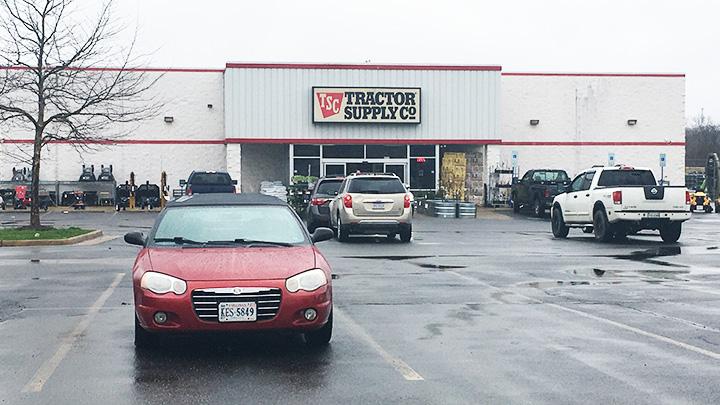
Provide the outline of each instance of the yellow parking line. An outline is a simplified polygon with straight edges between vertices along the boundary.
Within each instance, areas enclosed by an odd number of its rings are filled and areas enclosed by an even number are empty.
[[[407,380],[414,381],[420,381],[425,379],[403,361],[389,352],[376,341],[360,326],[351,319],[342,313],[338,308],[334,308],[333,312],[343,323],[347,324],[354,333],[361,338],[380,355],[399,373]]]
[[[45,384],[59,364],[60,364],[79,337],[84,331],[97,313],[114,291],[126,273],[118,273],[115,279],[100,297],[95,302],[90,309],[88,313],[84,316],[71,334],[63,340],[60,346],[54,355],[44,363],[22,390],[23,393],[34,392],[40,392]]]
[[[458,273],[453,271],[446,272],[460,278],[471,281],[477,284],[509,294],[512,294],[539,304],[543,304],[551,307],[601,322],[644,336],[685,349],[720,361],[720,353],[718,353],[704,349],[682,342],[660,335],[650,332],[628,325],[598,316],[582,311],[566,307],[561,305],[550,303],[517,293],[501,289],[484,282]]]

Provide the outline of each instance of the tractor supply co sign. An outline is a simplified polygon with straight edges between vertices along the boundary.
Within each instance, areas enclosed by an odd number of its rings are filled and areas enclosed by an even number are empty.
[[[313,123],[383,123],[420,124],[420,88],[355,88],[313,87]]]

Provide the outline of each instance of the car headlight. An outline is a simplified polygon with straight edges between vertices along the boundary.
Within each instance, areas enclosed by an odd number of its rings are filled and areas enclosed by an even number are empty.
[[[312,269],[289,278],[286,281],[286,289],[292,293],[302,290],[310,292],[315,290],[324,285],[327,284],[327,279],[323,270],[319,269]]]
[[[140,285],[143,288],[158,294],[164,294],[170,292],[180,295],[186,291],[187,285],[185,281],[168,275],[147,271],[142,277]]]

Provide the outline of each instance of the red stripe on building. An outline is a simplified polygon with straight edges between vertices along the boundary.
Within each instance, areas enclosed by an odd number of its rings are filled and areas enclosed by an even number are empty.
[[[456,140],[448,139],[321,139],[317,138],[307,139],[248,138],[228,138],[224,140],[97,140],[79,141],[59,140],[49,142],[53,144],[70,144],[135,145],[217,145],[251,143],[282,144],[416,144],[453,144],[517,146],[681,146],[685,147],[685,142],[534,142],[530,141],[524,142],[508,142],[497,139]],[[33,140],[27,139],[3,139],[0,143],[15,144],[33,144]]]
[[[503,72],[502,76],[548,76],[571,77],[661,77],[684,78],[686,74],[634,74],[612,73],[521,73]]]

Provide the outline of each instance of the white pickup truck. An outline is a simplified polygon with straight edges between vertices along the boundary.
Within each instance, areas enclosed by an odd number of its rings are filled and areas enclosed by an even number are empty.
[[[570,227],[582,228],[587,233],[593,232],[597,241],[606,242],[616,237],[623,238],[644,229],[659,230],[662,240],[669,243],[676,242],[680,236],[683,222],[691,217],[689,191],[683,186],[658,186],[652,171],[646,168],[620,167],[593,167],[578,174],[564,192],[554,198],[551,210],[552,233],[555,237],[566,238]]]

